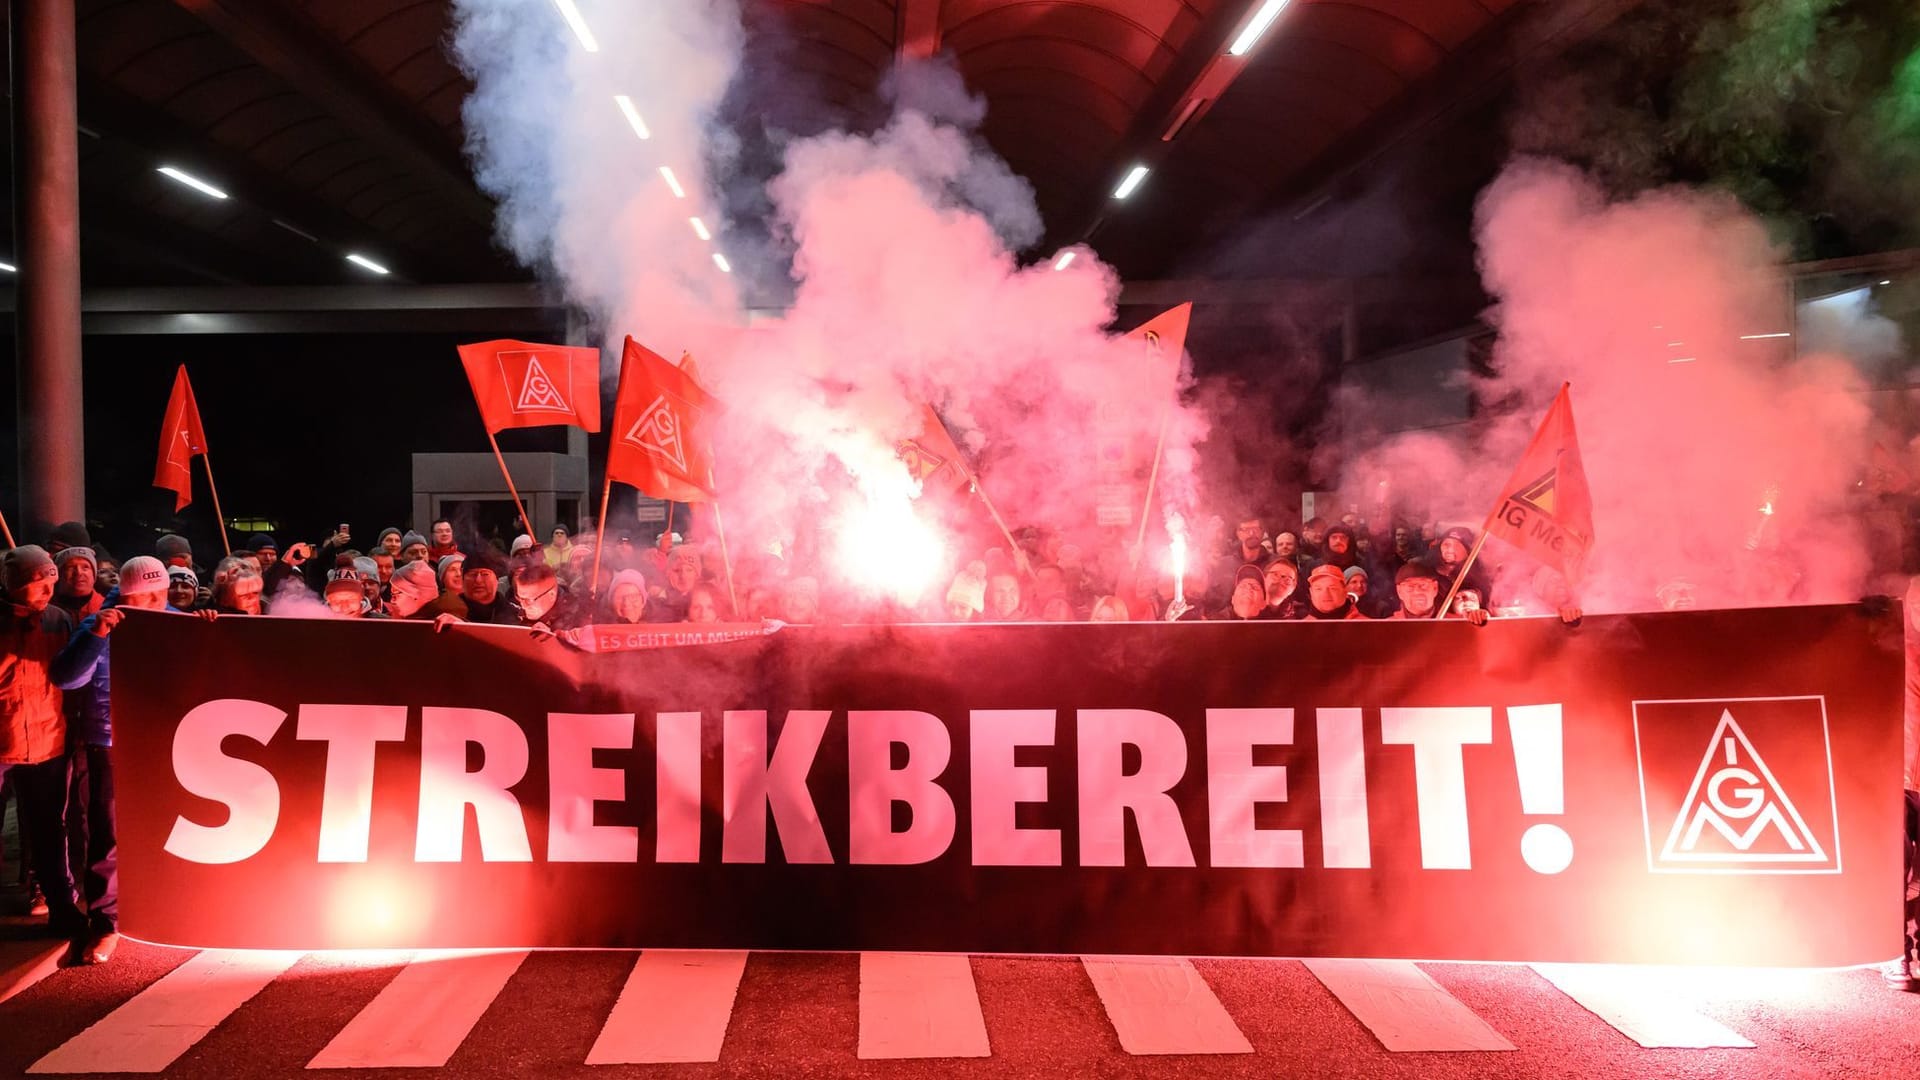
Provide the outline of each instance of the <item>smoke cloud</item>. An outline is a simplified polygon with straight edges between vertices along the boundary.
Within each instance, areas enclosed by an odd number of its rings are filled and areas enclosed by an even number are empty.
[[[1092,522],[1097,476],[1094,430],[1151,444],[1167,428],[1161,490],[1191,499],[1192,444],[1206,432],[1200,413],[1175,406],[1177,373],[1147,346],[1110,335],[1119,283],[1111,270],[1083,250],[1066,270],[1021,258],[1043,232],[1031,189],[977,135],[986,108],[947,66],[932,62],[892,72],[883,89],[892,113],[876,131],[832,131],[784,140],[779,171],[765,186],[765,220],[722,221],[718,193],[737,183],[734,136],[714,123],[742,54],[743,30],[734,4],[579,3],[601,49],[586,53],[546,0],[456,0],[454,52],[476,85],[463,113],[479,182],[500,201],[499,236],[515,255],[547,276],[589,315],[603,346],[609,392],[623,334],[670,358],[688,350],[726,411],[713,425],[721,503],[736,556],[777,548],[842,578],[854,593],[875,582],[833,552],[847,546],[865,563],[911,552],[916,566],[941,542],[896,447],[919,432],[924,404],[937,407],[974,458],[981,484],[1009,521]],[[651,132],[641,141],[613,100],[627,94]],[[741,281],[782,306],[749,316]],[[672,167],[688,198],[673,198],[658,170]],[[701,241],[687,219],[700,213],[715,241]],[[957,512],[976,533],[985,520],[975,506]],[[713,252],[731,253],[735,274],[718,273]],[[937,551],[942,573],[967,555]],[[930,595],[945,579],[923,572]],[[911,582],[887,591],[912,600]]]

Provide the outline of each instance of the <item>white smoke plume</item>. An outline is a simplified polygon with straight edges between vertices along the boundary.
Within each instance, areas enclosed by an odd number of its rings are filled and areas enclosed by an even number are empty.
[[[1360,490],[1377,474],[1414,479],[1435,495],[1438,515],[1479,527],[1562,381],[1570,382],[1580,444],[1593,494],[1596,544],[1581,596],[1590,611],[1647,610],[1688,598],[1697,606],[1850,600],[1868,586],[1866,547],[1848,501],[1862,474],[1869,414],[1859,369],[1841,354],[1793,348],[1791,298],[1781,256],[1758,219],[1727,195],[1673,186],[1613,199],[1586,173],[1552,160],[1513,161],[1479,199],[1477,233],[1484,284],[1498,302],[1488,317],[1498,333],[1492,376],[1475,387],[1479,398],[1506,410],[1482,431],[1423,433],[1388,440],[1356,460],[1347,489]],[[1530,559],[1512,553],[1509,590],[1525,591],[1532,572]],[[1829,325],[1816,344],[1844,343],[1849,334]],[[1510,554],[1490,542],[1487,553],[1495,562]]]
[[[1042,233],[1031,190],[975,134],[985,108],[939,63],[894,72],[887,81],[893,116],[876,132],[834,131],[786,143],[783,168],[767,187],[770,222],[726,223],[715,210],[734,140],[713,121],[742,56],[740,15],[733,2],[578,2],[600,50],[586,53],[547,0],[456,0],[454,52],[477,86],[463,113],[479,180],[500,202],[499,236],[518,257],[545,274],[596,320],[610,385],[623,334],[672,359],[687,350],[726,410],[714,427],[717,480],[736,557],[778,543],[833,568],[831,549],[850,539],[869,565],[877,552],[942,544],[910,508],[915,489],[896,445],[919,432],[922,404],[938,407],[977,462],[981,484],[1011,522],[1092,523],[1096,481],[1095,418],[1151,446],[1165,423],[1167,452],[1159,487],[1176,499],[1191,499],[1192,444],[1206,429],[1197,414],[1174,412],[1175,378],[1146,347],[1110,336],[1118,279],[1085,250],[1064,272],[1020,256]],[[788,280],[785,310],[748,320],[736,281]],[[736,245],[736,275],[719,274],[711,256],[735,235],[771,228],[777,243]],[[640,141],[613,99],[627,94],[653,136]],[[672,198],[657,170],[672,167],[688,198]],[[978,550],[943,552],[942,571],[978,555]],[[701,242],[686,219],[698,213],[716,240]]]

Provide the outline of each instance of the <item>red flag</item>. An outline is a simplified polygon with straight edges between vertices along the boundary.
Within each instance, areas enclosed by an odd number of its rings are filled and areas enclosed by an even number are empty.
[[[932,406],[923,406],[920,431],[913,437],[901,440],[897,447],[897,452],[913,478],[920,483],[923,494],[939,489],[958,490],[968,485],[971,479],[963,453],[954,441],[944,423]]]
[[[490,434],[504,429],[553,425],[572,425],[594,433],[600,428],[599,370],[598,349],[537,344],[511,340],[497,340],[461,346],[458,350],[485,425]]]
[[[191,503],[191,461],[193,456],[206,454],[206,442],[201,418],[185,367],[181,365],[178,369],[163,419],[154,483],[155,487],[169,489],[176,494],[176,514]]]
[[[1594,538],[1592,502],[1577,443],[1568,385],[1564,384],[1506,486],[1487,527],[1487,532],[1525,551],[1543,563],[1558,568],[1570,583],[1578,580]]]
[[[679,502],[707,501],[714,497],[711,448],[704,431],[706,416],[717,409],[717,402],[688,373],[627,337],[625,343],[607,467],[609,478],[632,486],[652,497]]]
[[[1160,351],[1167,360],[1171,375],[1177,375],[1179,362],[1183,352],[1191,317],[1192,303],[1188,302],[1172,308],[1125,335],[1131,340],[1140,340]]]

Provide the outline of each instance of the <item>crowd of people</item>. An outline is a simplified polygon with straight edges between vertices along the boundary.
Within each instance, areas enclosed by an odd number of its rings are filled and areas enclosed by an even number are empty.
[[[596,557],[591,543],[558,525],[544,543],[522,534],[509,545],[457,538],[453,521],[432,521],[425,533],[389,526],[361,548],[345,524],[316,545],[257,534],[206,569],[185,537],[157,536],[152,552],[119,561],[93,542],[84,524],[70,521],[51,530],[43,544],[14,547],[0,561],[12,607],[0,667],[0,781],[18,803],[25,862],[51,928],[71,941],[68,963],[104,963],[117,942],[117,884],[111,758],[111,640],[127,609],[167,610],[211,619],[272,615],[514,625],[547,635],[591,624],[852,621],[878,617],[940,622],[1428,619],[1451,593],[1450,616],[1484,623],[1489,595],[1485,570],[1467,565],[1475,537],[1467,530],[1397,525],[1377,535],[1355,516],[1269,532],[1259,517],[1213,522],[1216,544],[1202,530],[1180,577],[1113,542],[1086,551],[1050,529],[1026,528],[985,547],[911,602],[892,597],[880,609],[843,579],[817,574],[818,561],[761,549],[731,564],[721,544],[665,531],[644,547],[621,535]],[[1547,571],[1510,599],[1576,618],[1565,590]]]

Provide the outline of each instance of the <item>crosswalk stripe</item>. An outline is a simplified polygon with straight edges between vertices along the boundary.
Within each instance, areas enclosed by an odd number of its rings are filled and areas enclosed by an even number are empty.
[[[1081,960],[1125,1052],[1136,1055],[1253,1053],[1253,1048],[1189,960],[1170,957],[1085,957]]]
[[[1514,1046],[1412,962],[1358,959],[1311,959],[1302,961],[1323,985],[1390,1051],[1512,1051]]]
[[[65,942],[35,941],[0,941],[0,1002],[4,1002],[27,989],[57,970],[59,961],[67,946]]]
[[[38,1074],[110,1072],[150,1073],[162,1071],[301,957],[301,952],[204,950],[186,961],[100,1020],[30,1066],[28,1072]]]
[[[866,952],[860,954],[858,1058],[875,1059],[987,1057],[991,1051],[969,956]]]
[[[1644,1048],[1667,1048],[1752,1047],[1756,1045],[1719,1022],[1692,1010],[1657,987],[1657,974],[1641,971],[1626,971],[1598,965],[1534,964],[1533,969],[1569,997]]]
[[[529,953],[524,950],[452,950],[419,952],[306,1066],[310,1069],[444,1066]]]
[[[745,951],[686,951],[649,949],[640,954],[586,1060],[586,1065],[716,1062],[719,1058],[748,955]]]

